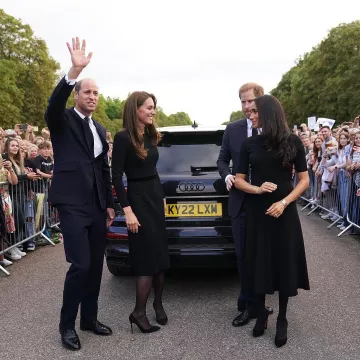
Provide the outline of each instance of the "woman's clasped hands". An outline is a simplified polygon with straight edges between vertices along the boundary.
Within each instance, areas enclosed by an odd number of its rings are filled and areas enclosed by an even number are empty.
[[[268,215],[277,218],[281,216],[284,211],[285,207],[284,203],[280,201],[271,205],[271,207],[266,211],[266,215]],[[271,193],[277,190],[277,185],[271,182],[264,182],[259,189],[259,194],[267,193]]]

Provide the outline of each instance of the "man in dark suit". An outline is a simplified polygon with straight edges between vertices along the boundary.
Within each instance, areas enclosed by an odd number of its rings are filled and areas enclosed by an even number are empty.
[[[107,161],[108,146],[106,140],[106,129],[92,119],[92,112],[96,110],[99,94],[98,87],[93,80],[85,79],[76,83],[77,78],[90,61],[92,54],[85,56],[85,40],[80,49],[80,40],[76,38],[68,46],[73,64],[69,72],[59,83],[52,94],[45,115],[45,120],[50,130],[54,153],[54,165],[53,178],[48,201],[57,207],[63,236],[66,259],[71,265],[66,275],[59,328],[63,345],[70,350],[80,350],[81,345],[75,329],[75,323],[79,305],[81,304],[80,329],[91,331],[98,335],[110,335],[112,332],[110,328],[100,323],[97,318],[99,293],[104,259],[106,229],[112,222],[115,216],[110,177],[110,171]],[[66,109],[66,103],[74,87],[75,108]]]
[[[239,95],[242,106],[242,111],[246,118],[228,124],[224,133],[222,145],[217,162],[217,166],[220,174],[226,185],[229,195],[228,211],[231,218],[234,242],[237,259],[237,263],[240,279],[244,274],[243,264],[242,260],[244,248],[246,232],[245,223],[245,214],[244,201],[245,193],[234,188],[235,177],[235,173],[242,143],[246,139],[251,136],[257,135],[257,130],[252,128],[252,122],[250,119],[250,106],[256,97],[264,95],[264,91],[262,87],[255,83],[247,83],[239,88]],[[232,324],[236,327],[246,325],[255,315],[253,310],[255,306],[254,299],[250,294],[246,294],[241,290],[238,300],[238,309],[241,313],[233,320]],[[230,163],[231,159],[233,164],[231,171],[230,169]],[[273,310],[268,308],[271,312]]]

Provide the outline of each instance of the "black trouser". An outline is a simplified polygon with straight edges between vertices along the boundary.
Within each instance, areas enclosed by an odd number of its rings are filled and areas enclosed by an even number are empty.
[[[71,265],[66,275],[63,296],[63,305],[61,311],[60,330],[74,328],[78,310],[79,304],[81,304],[81,321],[89,323],[97,319],[98,302],[102,273],[106,240],[105,242],[106,224],[106,211],[100,207],[97,192],[94,192],[93,200],[91,204],[80,206],[58,205],[58,209],[61,227],[64,239],[64,246],[66,259]]]
[[[237,264],[240,280],[241,282],[245,275],[246,276],[245,272],[244,263],[244,253],[246,237],[246,220],[244,212],[240,212],[238,216],[231,218],[233,236],[236,254],[237,260]],[[252,307],[255,301],[255,297],[245,293],[241,289],[238,299],[238,309],[241,310],[247,307]]]

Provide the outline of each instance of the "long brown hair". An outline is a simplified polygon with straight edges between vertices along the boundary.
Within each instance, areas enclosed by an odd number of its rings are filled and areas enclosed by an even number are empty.
[[[339,134],[338,139],[338,149],[340,150],[344,148],[349,144],[350,144],[350,137],[349,133],[345,131],[341,131]],[[340,137],[343,136],[345,137],[347,141],[347,145],[343,146],[340,143]]]
[[[136,91],[131,94],[126,101],[124,106],[123,119],[123,128],[127,129],[129,134],[131,143],[135,147],[137,155],[142,159],[145,159],[147,155],[147,151],[144,147],[144,138],[143,134],[140,134],[140,130],[137,116],[137,111],[144,103],[148,98],[152,98],[154,105],[155,110],[157,101],[154,95],[146,92],[140,91]],[[154,119],[152,125],[146,125],[145,129],[145,133],[150,136],[152,144],[155,146],[157,145],[161,138],[161,134],[157,131]]]
[[[14,168],[17,175],[24,174],[25,174],[24,164],[24,160],[21,154],[20,143],[17,139],[13,138],[8,138],[5,144],[4,148],[4,152],[8,154],[9,158],[9,159],[12,163]],[[12,142],[17,142],[19,146],[19,150],[17,154],[15,156],[10,153],[10,143]]]
[[[324,140],[322,136],[318,134],[314,140],[313,143],[313,152],[315,160],[317,160],[319,156],[319,151],[321,151],[321,146],[320,149],[317,148],[315,144],[316,142],[316,140],[320,139],[322,142],[323,144]]]

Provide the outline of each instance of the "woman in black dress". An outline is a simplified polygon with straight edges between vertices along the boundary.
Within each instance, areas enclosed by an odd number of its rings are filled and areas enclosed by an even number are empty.
[[[164,284],[164,272],[169,266],[169,258],[165,219],[165,199],[160,180],[156,168],[158,157],[157,143],[160,139],[160,135],[156,129],[154,123],[156,100],[154,95],[144,92],[133,92],[125,103],[123,123],[124,129],[116,134],[114,139],[112,157],[112,177],[117,196],[124,211],[129,237],[129,246],[131,266],[136,278],[136,306],[129,318],[131,325],[135,323],[142,332],[149,333],[159,330],[159,327],[150,325],[146,313],[146,305],[151,288],[154,288],[155,297],[153,305],[156,315],[157,322],[162,325],[167,324],[167,317],[162,304],[162,296]],[[127,191],[125,190],[122,179],[124,172],[127,178]]]
[[[250,137],[242,145],[235,183],[235,187],[247,193],[246,202],[246,221],[247,231],[245,249],[245,264],[247,276],[244,280],[242,285],[247,292],[256,294],[258,298],[257,320],[253,332],[254,338],[263,335],[267,325],[268,313],[265,308],[265,294],[272,294],[279,290],[279,314],[277,319],[275,343],[278,347],[283,346],[287,340],[287,324],[286,314],[288,298],[296,295],[299,288],[309,290],[309,284],[303,236],[300,222],[295,201],[309,186],[309,180],[304,147],[300,139],[291,133],[287,125],[283,109],[279,101],[273,96],[267,95],[256,98],[251,108],[252,113],[251,118],[254,128],[260,128],[261,135]],[[292,172],[294,167],[298,174],[299,181],[294,189],[292,185]],[[246,181],[248,173],[251,178],[251,184]]]

